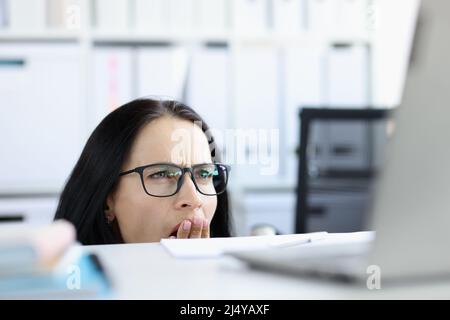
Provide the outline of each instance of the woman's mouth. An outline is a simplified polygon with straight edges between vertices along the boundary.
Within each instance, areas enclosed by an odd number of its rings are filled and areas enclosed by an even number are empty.
[[[178,230],[181,224],[182,223],[180,223],[176,225],[173,229],[169,236],[169,238],[171,237],[175,237],[176,239],[178,231]]]

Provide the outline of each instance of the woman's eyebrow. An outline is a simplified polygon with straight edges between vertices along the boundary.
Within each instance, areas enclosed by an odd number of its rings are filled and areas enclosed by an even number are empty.
[[[190,165],[189,165],[185,163],[181,164],[176,164],[179,166],[183,168],[192,167],[197,165],[210,164],[215,164],[211,161],[199,161],[201,162],[196,162]]]

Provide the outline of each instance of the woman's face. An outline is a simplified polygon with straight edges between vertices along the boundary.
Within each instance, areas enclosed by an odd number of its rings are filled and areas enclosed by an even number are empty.
[[[147,195],[144,190],[138,173],[132,173],[120,177],[116,191],[109,195],[107,201],[108,209],[106,213],[108,220],[117,219],[123,240],[128,243],[137,242],[157,242],[164,238],[175,236],[179,238],[192,238],[209,237],[209,226],[217,206],[217,196],[206,196],[197,191],[189,173],[185,173],[183,185],[175,195],[168,197],[155,197]],[[121,171],[125,171],[141,166],[157,163],[173,163],[183,167],[190,167],[196,164],[211,163],[212,161],[206,136],[198,126],[189,121],[169,116],[164,116],[143,127],[133,144],[131,152]]]

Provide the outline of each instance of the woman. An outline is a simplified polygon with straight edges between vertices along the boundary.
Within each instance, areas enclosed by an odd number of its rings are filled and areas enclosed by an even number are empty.
[[[229,166],[216,163],[214,141],[209,134],[209,128],[197,113],[189,107],[176,101],[145,99],[136,100],[122,106],[111,113],[101,122],[91,135],[62,192],[56,214],[54,219],[65,219],[73,223],[76,228],[78,240],[84,245],[144,242],[156,242],[164,238],[175,237],[179,238],[226,237],[230,236],[230,221],[226,188],[229,171]]]

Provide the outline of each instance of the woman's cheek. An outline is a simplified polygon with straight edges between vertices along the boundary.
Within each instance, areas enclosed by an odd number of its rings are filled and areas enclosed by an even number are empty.
[[[205,214],[208,221],[210,223],[213,217],[217,207],[217,196],[213,197],[212,196],[209,200],[208,198],[207,206]]]

